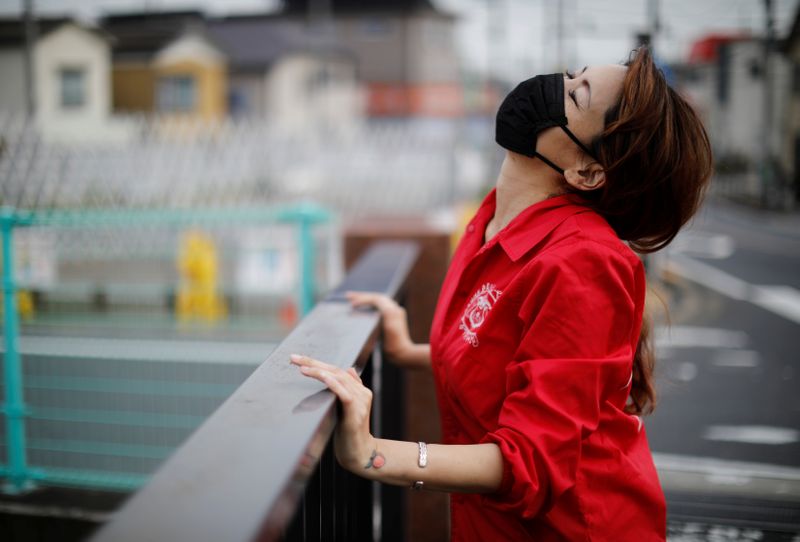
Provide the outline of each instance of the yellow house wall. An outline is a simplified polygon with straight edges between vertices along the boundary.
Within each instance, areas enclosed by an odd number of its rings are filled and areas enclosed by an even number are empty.
[[[196,82],[196,99],[194,115],[204,120],[213,120],[221,118],[227,114],[227,75],[225,65],[219,64],[205,65],[190,61],[184,61],[166,65],[162,64],[157,69],[157,76],[175,76],[179,75],[192,76]]]
[[[153,68],[145,64],[115,64],[112,71],[112,89],[113,109],[117,111],[131,111],[152,112],[155,108],[155,74]]]

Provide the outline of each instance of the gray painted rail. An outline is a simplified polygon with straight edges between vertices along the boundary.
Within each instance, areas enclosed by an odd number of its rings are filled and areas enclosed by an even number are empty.
[[[352,366],[363,372],[378,342],[379,316],[375,309],[352,309],[342,295],[345,289],[373,290],[397,296],[419,252],[415,243],[397,241],[376,243],[366,252],[340,286],[318,304],[275,349],[253,374],[188,438],[141,489],[91,538],[95,542],[175,542],[277,540],[282,539],[303,498],[309,480],[324,467],[329,472],[336,469],[353,478],[330,460],[322,461],[338,417],[335,396],[319,382],[302,375],[289,362],[290,353],[306,354],[346,368]],[[319,489],[321,507],[343,507],[353,486],[342,491]],[[335,525],[313,518],[323,539],[334,539],[333,532],[326,536],[326,530],[340,531],[342,521]],[[305,526],[298,538],[309,539]]]

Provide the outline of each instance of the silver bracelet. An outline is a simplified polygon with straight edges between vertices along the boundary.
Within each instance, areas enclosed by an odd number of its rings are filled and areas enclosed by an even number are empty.
[[[418,464],[420,468],[424,468],[427,463],[427,446],[425,442],[420,441],[418,442],[419,450],[419,455]]]
[[[418,464],[420,468],[424,468],[427,463],[427,446],[425,442],[419,441],[418,443],[419,449],[419,453]],[[411,489],[417,491],[421,490],[423,488],[424,482],[419,479],[412,484]]]

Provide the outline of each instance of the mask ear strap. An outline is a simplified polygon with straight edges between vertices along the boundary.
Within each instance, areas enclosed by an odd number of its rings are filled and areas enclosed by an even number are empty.
[[[564,170],[556,165],[551,161],[536,151],[534,151],[534,155],[537,157],[550,167],[555,170],[560,174],[563,176],[564,174]]]
[[[593,155],[592,151],[590,151],[565,125],[559,125],[562,129],[585,153],[596,161],[596,159]]]

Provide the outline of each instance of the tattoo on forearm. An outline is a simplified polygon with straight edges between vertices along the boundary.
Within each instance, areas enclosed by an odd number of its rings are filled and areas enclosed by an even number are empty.
[[[371,456],[364,468],[367,469],[371,467],[377,468],[381,468],[385,463],[385,457],[381,453],[374,449]]]

